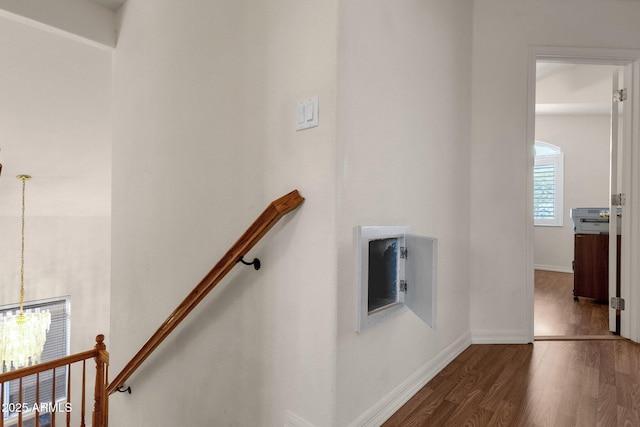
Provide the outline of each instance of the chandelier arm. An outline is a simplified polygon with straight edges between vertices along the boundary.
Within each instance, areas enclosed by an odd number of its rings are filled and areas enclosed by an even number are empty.
[[[51,314],[49,310],[42,310],[36,306],[34,310],[28,310],[24,314],[24,269],[25,247],[25,195],[26,181],[32,178],[28,175],[17,175],[18,179],[22,180],[22,224],[20,286],[20,302],[19,309],[14,316],[12,313],[0,313],[0,371],[10,370],[39,363],[41,359],[44,346],[51,323]]]
[[[25,175],[21,175],[17,178],[22,180],[22,212],[21,235],[21,259],[20,282],[20,313],[23,314],[24,294],[24,264],[25,256],[24,258],[25,248],[25,195],[26,181],[27,179]]]
[[[22,213],[21,236],[21,259],[20,282],[20,315],[23,316],[24,292],[24,263],[25,255],[24,257],[25,249],[25,197],[26,181],[30,180],[32,176],[23,174],[16,177],[22,181]]]

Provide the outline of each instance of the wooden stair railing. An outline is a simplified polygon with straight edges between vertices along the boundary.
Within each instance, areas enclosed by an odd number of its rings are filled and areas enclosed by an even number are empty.
[[[296,189],[272,202],[210,271],[169,316],[107,387],[106,390],[109,395],[120,389],[137,369],[162,342],[187,316],[198,304],[233,268],[243,257],[283,216],[297,208],[305,200]]]
[[[92,415],[92,427],[108,427],[108,396],[106,392],[109,358],[109,354],[106,349],[103,335],[97,335],[95,349],[0,374],[0,401],[3,406],[3,412],[0,416],[0,427],[5,427],[5,409],[16,414],[17,421],[11,420],[11,426],[23,427],[23,414],[34,415],[34,427],[40,427],[40,413],[45,412],[51,413],[50,426],[55,427],[56,423],[56,410],[62,405],[67,405],[62,412],[66,412],[66,427],[71,426],[71,412],[76,413],[77,409],[71,403],[71,379],[72,365],[82,363],[81,373],[82,389],[80,393],[80,427],[85,427],[86,381],[86,361],[91,358],[95,359],[96,367],[96,372],[94,394],[94,407]],[[64,403],[56,402],[55,389],[56,369],[65,368],[67,385],[66,396]],[[52,370],[52,381],[51,400],[47,402],[40,402],[40,390],[41,374]],[[23,379],[36,375],[35,388],[35,402],[23,402]],[[18,388],[18,402],[5,404],[5,383],[19,379]]]

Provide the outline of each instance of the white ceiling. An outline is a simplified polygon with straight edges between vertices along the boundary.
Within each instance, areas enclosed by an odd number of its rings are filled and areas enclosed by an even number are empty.
[[[536,69],[536,113],[550,115],[603,115],[610,114],[612,90],[613,74],[621,69],[621,66],[607,65],[585,64],[550,62],[538,62]]]
[[[556,74],[565,72],[578,65],[576,64],[565,63],[555,62],[546,62],[538,61],[536,64],[536,80],[540,81],[545,79]]]

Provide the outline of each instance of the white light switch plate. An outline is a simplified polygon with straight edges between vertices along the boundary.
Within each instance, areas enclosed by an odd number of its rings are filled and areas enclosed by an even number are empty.
[[[315,96],[298,102],[296,110],[296,130],[298,131],[319,126],[319,119],[318,96]]]

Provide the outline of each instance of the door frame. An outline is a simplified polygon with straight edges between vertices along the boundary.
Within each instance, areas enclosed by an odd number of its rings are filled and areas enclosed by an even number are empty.
[[[600,64],[626,66],[632,76],[625,76],[625,83],[629,77],[632,83],[629,95],[630,102],[625,105],[625,119],[630,118],[629,123],[625,123],[625,138],[629,138],[630,155],[628,159],[625,151],[623,183],[627,200],[624,209],[627,220],[622,223],[621,274],[621,296],[625,298],[626,308],[621,314],[622,322],[621,335],[640,343],[640,290],[638,285],[630,287],[630,283],[640,284],[640,262],[631,263],[631,260],[640,260],[640,218],[635,213],[640,212],[640,146],[640,50],[634,49],[583,48],[550,46],[530,46],[529,50],[527,95],[526,178],[527,185],[526,198],[527,213],[533,212],[533,179],[535,130],[536,64],[538,60],[550,60],[567,63]],[[526,301],[529,341],[534,342],[534,221],[532,214],[528,214],[526,221]]]

